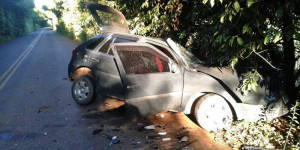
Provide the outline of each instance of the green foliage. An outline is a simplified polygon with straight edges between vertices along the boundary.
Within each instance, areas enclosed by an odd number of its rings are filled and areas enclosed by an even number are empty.
[[[81,31],[78,37],[80,38],[78,39],[82,39],[80,40],[84,41],[88,40],[88,36],[86,32],[82,31]]]
[[[181,2],[177,0],[178,1],[165,1],[167,0],[159,1],[147,1],[149,0],[143,1],[130,0],[128,1],[121,1],[120,4],[121,11],[125,14],[125,17],[129,20],[132,31],[135,34],[150,36],[157,37],[165,37],[171,30],[178,31],[179,20],[177,17],[181,14],[181,10],[183,6]],[[142,7],[136,7],[140,5]]]
[[[248,95],[248,93],[252,90],[256,92],[257,92],[258,83],[257,85],[258,80],[262,79],[261,75],[257,72],[258,71],[254,69],[250,72],[248,72],[244,75],[242,75],[242,79],[239,86],[238,85],[238,90],[240,90],[244,95]]]
[[[233,62],[240,62],[236,65],[258,66],[267,65],[275,69],[279,70],[279,64],[286,64],[286,68],[280,68],[283,69],[286,84],[285,85],[285,92],[288,93],[288,97],[293,101],[297,93],[292,91],[296,91],[294,84],[296,83],[296,79],[299,78],[299,74],[295,77],[296,62],[295,55],[300,53],[295,47],[296,43],[300,41],[297,38],[300,14],[299,10],[294,9],[300,4],[300,0],[280,1],[266,1],[256,0],[234,1],[215,0],[213,5],[207,5],[214,16],[207,21],[212,25],[211,31],[213,34],[212,42],[214,49],[210,50],[219,52],[221,56],[216,55],[218,62],[222,65],[226,64],[233,58],[238,58],[238,61],[230,61]],[[203,4],[207,3],[207,0],[202,0]]]
[[[282,135],[275,131],[276,129],[269,123],[258,121],[260,122],[254,122],[243,121],[239,122],[233,122],[232,127],[225,131],[218,131],[214,133],[213,134],[215,138],[214,138],[217,142],[222,143],[228,145],[233,148],[239,148],[243,145],[248,145],[267,148],[270,149],[274,149],[276,144],[277,145],[279,144],[275,141],[281,141],[284,139]]]
[[[44,10],[49,10],[53,12],[53,13],[57,18],[59,21],[61,19],[63,14],[63,10],[65,9],[63,5],[64,3],[64,1],[62,0],[58,1],[55,1],[55,8],[49,9],[44,7],[43,6]]]
[[[300,102],[298,101],[296,101],[296,104],[292,107],[291,107],[290,111],[291,115],[287,116],[290,118],[290,121],[288,126],[288,130],[287,134],[285,138],[286,139],[285,142],[283,150],[284,149],[300,149],[300,128],[298,120],[300,119],[299,116]],[[296,134],[293,134],[294,133]]]
[[[75,39],[74,30],[72,27],[69,29],[67,28],[64,22],[60,20],[56,26],[57,30],[57,32],[69,38],[74,40]]]
[[[270,149],[279,149],[300,150],[300,128],[298,120],[299,120],[299,114],[296,112],[299,111],[300,104],[298,100],[295,105],[290,109],[289,121],[283,118],[275,119],[271,121],[263,121],[253,122],[245,121],[233,122],[232,126],[228,129],[223,131],[221,130],[210,133],[214,136],[215,141],[220,143],[225,144],[233,148],[240,148],[245,145],[249,146],[253,146]]]
[[[5,0],[1,0],[0,3],[0,30],[1,28],[0,35],[0,43],[13,39],[15,37],[20,36],[33,31],[41,27],[47,26],[47,23],[44,18],[40,13],[33,10],[34,6],[33,0],[23,0],[15,1]]]

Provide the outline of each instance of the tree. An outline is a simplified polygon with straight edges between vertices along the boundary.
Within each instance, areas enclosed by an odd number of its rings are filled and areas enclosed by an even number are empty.
[[[218,7],[220,12],[214,20],[214,44],[220,52],[226,51],[225,56],[232,56],[232,67],[237,63],[236,59],[243,60],[251,58],[251,65],[255,66],[262,65],[262,63],[257,63],[258,58],[259,59],[276,70],[283,70],[284,74],[284,82],[285,80],[284,88],[287,95],[292,101],[296,100],[298,92],[295,86],[296,79],[295,72],[297,69],[299,73],[299,68],[295,68],[296,59],[295,56],[296,50],[294,41],[296,36],[296,32],[294,24],[299,24],[298,16],[299,12],[296,12],[295,6],[299,5],[299,0],[283,1],[269,1],[257,0],[235,1],[218,1],[210,0],[211,7]],[[207,0],[203,0],[203,3],[207,3]]]
[[[0,3],[0,26],[1,30],[0,35],[0,43],[18,36],[25,34],[34,30],[42,26],[46,26],[47,24],[44,18],[41,14],[40,12],[37,12],[33,10],[34,6],[33,0],[19,0],[15,1],[5,0],[1,0]]]

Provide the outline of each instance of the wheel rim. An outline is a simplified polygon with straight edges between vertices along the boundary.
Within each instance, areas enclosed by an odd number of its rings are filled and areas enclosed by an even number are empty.
[[[78,81],[80,82],[76,83],[74,90],[75,95],[78,100],[83,101],[87,99],[89,92],[89,88],[88,84],[84,81]]]
[[[213,96],[208,98],[202,102],[196,115],[199,123],[204,129],[209,130],[219,130],[229,128],[233,120],[233,117],[231,109],[227,102],[222,98],[217,96]]]

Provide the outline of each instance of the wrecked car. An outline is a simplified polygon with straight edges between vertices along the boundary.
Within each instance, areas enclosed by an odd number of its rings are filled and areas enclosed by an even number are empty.
[[[252,92],[247,95],[243,95],[237,88],[238,87],[241,75],[235,71],[228,67],[210,67],[196,57],[182,46],[169,38],[166,40],[158,38],[145,37],[130,34],[126,19],[122,13],[110,7],[96,3],[87,3],[86,7],[89,11],[101,29],[102,33],[88,40],[77,47],[73,50],[71,60],[68,69],[69,79],[73,82],[72,87],[72,95],[75,101],[79,104],[88,104],[95,100],[97,93],[124,100],[126,104],[143,116],[166,111],[172,111],[183,112],[186,114],[194,114],[197,121],[200,126],[207,130],[213,130],[222,129],[230,126],[233,120],[243,120],[256,121],[262,119],[272,119],[286,113],[284,105],[285,101],[281,95],[273,96],[266,88],[266,86],[258,86],[257,92]],[[271,94],[272,100],[268,99]]]

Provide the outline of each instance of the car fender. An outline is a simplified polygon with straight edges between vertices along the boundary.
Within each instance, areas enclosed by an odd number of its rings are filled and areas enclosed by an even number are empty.
[[[204,92],[198,92],[194,94],[192,94],[194,95],[189,98],[187,103],[184,109],[184,113],[187,114],[192,114],[193,112],[193,108],[195,105],[197,101],[200,98],[206,95],[211,94],[212,94],[212,93]],[[213,93],[214,94],[218,95],[222,97],[231,105],[234,112],[235,113],[238,107],[237,103],[233,97],[228,93],[225,91],[222,93]]]
[[[84,66],[80,66],[75,69],[74,70],[71,74],[71,80],[73,80],[78,77],[84,75],[86,75],[91,77],[95,79],[95,77],[93,72],[91,68]]]

